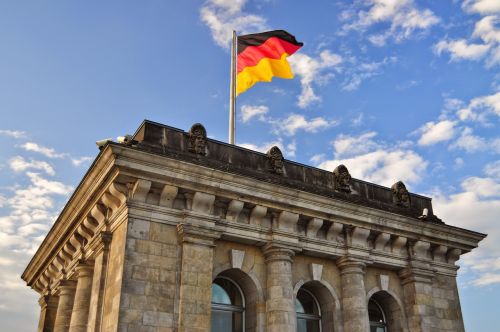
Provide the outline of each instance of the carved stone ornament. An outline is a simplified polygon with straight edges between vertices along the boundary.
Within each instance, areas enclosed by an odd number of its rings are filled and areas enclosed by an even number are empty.
[[[206,155],[206,148],[207,134],[204,126],[199,123],[195,123],[191,128],[189,132],[188,151],[194,153],[202,155]]]
[[[350,184],[352,179],[350,174],[346,166],[342,165],[340,165],[335,168],[333,172],[334,174],[334,182],[335,190],[347,193],[351,192]]]
[[[270,171],[279,175],[283,175],[283,159],[284,161],[283,155],[281,151],[277,146],[272,146],[267,153],[268,160]]]
[[[406,207],[406,208],[410,207],[411,203],[410,199],[410,195],[406,187],[402,181],[399,181],[392,185],[391,189],[393,201],[393,203],[399,206]]]

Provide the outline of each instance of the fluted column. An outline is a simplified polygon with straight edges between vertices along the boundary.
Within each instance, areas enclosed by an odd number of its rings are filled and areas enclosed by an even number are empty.
[[[44,295],[44,296],[40,297],[39,302],[40,307],[41,307],[38,327],[37,332],[53,332],[58,302],[58,297],[52,294]]]
[[[366,292],[364,284],[365,264],[361,261],[346,256],[341,258],[337,262],[337,266],[340,268],[342,296],[342,308],[344,327],[344,332],[365,332],[369,331],[369,324],[368,311],[366,297]]]
[[[54,332],[64,332],[69,331],[70,323],[72,312],[75,295],[76,285],[76,281],[70,280],[62,280],[59,285],[59,301],[55,321]]]
[[[92,286],[93,265],[81,262],[76,268],[77,280],[77,284],[70,325],[69,332],[85,332],[87,331],[90,302]]]
[[[263,252],[265,256],[267,275],[267,290],[266,308],[267,332],[296,331],[296,315],[294,297],[292,274],[292,267],[294,251],[285,247],[269,244],[264,247]]]

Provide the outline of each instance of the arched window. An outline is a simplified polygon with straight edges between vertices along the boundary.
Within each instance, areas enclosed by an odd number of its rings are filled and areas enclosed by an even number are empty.
[[[301,288],[298,292],[296,298],[295,303],[297,319],[297,332],[321,332],[321,314],[319,304],[317,300],[313,294],[309,291],[305,289]]]
[[[228,278],[224,277],[217,277],[212,284],[212,301],[211,332],[243,332],[245,327],[244,319],[245,309],[244,299],[241,291],[238,285]]]
[[[382,308],[374,299],[370,299],[368,305],[368,309],[370,325],[370,332],[387,332],[387,328],[386,317]]]

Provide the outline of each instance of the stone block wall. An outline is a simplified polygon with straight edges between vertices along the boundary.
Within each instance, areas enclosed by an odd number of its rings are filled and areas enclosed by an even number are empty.
[[[119,331],[173,331],[174,325],[174,310],[175,298],[178,291],[177,285],[178,257],[179,247],[177,241],[177,233],[174,226],[132,218],[129,219],[125,253],[123,276],[123,284],[121,292],[119,327]]]
[[[432,290],[432,294],[437,322],[436,330],[458,332],[465,331],[461,311],[458,291],[455,277],[443,276],[438,275],[433,279]]]

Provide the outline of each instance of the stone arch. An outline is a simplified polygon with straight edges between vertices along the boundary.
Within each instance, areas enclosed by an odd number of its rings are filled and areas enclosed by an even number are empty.
[[[221,276],[230,279],[238,285],[243,293],[245,300],[245,332],[263,332],[265,329],[265,300],[262,287],[257,277],[251,273],[247,273],[239,268],[229,268],[221,270],[214,274],[214,279]]]
[[[400,298],[392,291],[388,289],[387,290],[383,290],[378,287],[374,287],[369,291],[367,293],[366,302],[367,304],[372,297],[381,307],[386,315],[387,323],[387,332],[409,332],[407,320],[403,304]]]
[[[309,291],[315,296],[319,303],[321,311],[322,331],[326,331],[343,332],[343,327],[340,301],[336,291],[327,281],[322,280],[302,279],[297,282],[294,288],[294,298],[300,289],[304,288]]]

